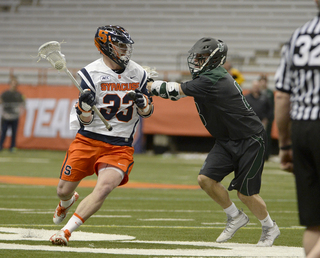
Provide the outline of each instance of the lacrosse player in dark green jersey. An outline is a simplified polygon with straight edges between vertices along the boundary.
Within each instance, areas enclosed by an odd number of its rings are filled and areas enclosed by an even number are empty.
[[[236,231],[247,224],[249,220],[248,216],[233,203],[226,188],[220,182],[228,175],[234,171],[234,177],[227,190],[236,190],[239,198],[260,221],[262,225],[262,234],[257,246],[272,246],[275,239],[280,235],[280,231],[276,223],[271,219],[264,201],[259,195],[261,184],[261,176],[264,165],[266,150],[266,133],[260,120],[246,100],[239,85],[222,66],[225,63],[228,49],[223,41],[212,38],[200,38],[189,51],[188,64],[193,79],[181,84],[174,82],[156,81],[148,83],[148,90],[154,95],[167,99],[176,100],[188,96],[193,97],[200,117],[205,127],[215,139],[215,143],[208,155],[198,175],[198,182],[202,189],[215,201],[221,206],[226,213],[228,221],[225,228],[215,242],[224,242],[232,238]]]

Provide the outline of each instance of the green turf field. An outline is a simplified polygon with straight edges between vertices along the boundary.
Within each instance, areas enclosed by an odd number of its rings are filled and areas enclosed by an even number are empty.
[[[94,251],[107,250],[107,257],[117,258],[124,257],[199,257],[202,252],[211,251],[213,256],[206,255],[201,257],[221,257],[214,252],[220,248],[216,246],[210,246],[223,230],[226,217],[221,208],[216,204],[200,189],[179,189],[117,188],[109,196],[101,209],[82,226],[77,233],[101,233],[129,237],[130,239],[109,240],[107,237],[95,242],[95,237],[84,236],[82,241],[72,240],[75,233],[71,237],[68,247],[53,247],[46,237],[38,239],[42,232],[45,236],[48,230],[58,231],[62,227],[52,223],[52,216],[58,202],[55,186],[16,185],[0,183],[0,250],[0,257],[61,257],[63,251],[63,257],[106,257],[106,253],[94,253]],[[281,231],[281,235],[275,242],[275,246],[301,247],[302,236],[304,228],[299,226],[293,175],[280,171],[277,163],[267,161],[263,177],[261,195],[266,202],[271,216],[277,223]],[[188,156],[188,160],[184,155],[160,155],[156,156],[140,154],[135,156],[135,164],[130,176],[130,182],[137,182],[190,185],[197,185],[197,174],[204,160],[204,155]],[[10,153],[5,150],[0,153],[0,175],[58,178],[60,167],[64,157],[64,152],[54,151],[41,151],[19,150],[15,153]],[[238,207],[243,209],[250,218],[250,224],[239,230],[229,242],[233,243],[256,244],[260,238],[261,230],[261,224],[243,204],[236,198],[236,191],[229,194]],[[81,200],[90,192],[93,188],[77,188]],[[21,238],[13,239],[15,234],[8,229],[26,229]],[[18,250],[17,246],[12,248],[5,244],[19,244],[31,250]],[[210,244],[201,245],[189,244],[196,242],[204,242]],[[223,183],[227,186],[231,179],[230,175]],[[190,252],[189,256],[178,253],[184,251]],[[75,209],[75,204],[69,213],[69,217]],[[159,249],[159,254],[155,256],[154,251]],[[93,175],[90,180],[97,178]],[[266,254],[263,250],[261,257]]]

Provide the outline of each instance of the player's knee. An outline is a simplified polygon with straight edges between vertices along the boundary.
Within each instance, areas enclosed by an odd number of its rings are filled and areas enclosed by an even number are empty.
[[[115,187],[111,184],[107,184],[100,192],[100,196],[103,200],[104,199],[112,192]]]
[[[205,179],[203,175],[198,175],[197,180],[200,187],[203,188],[204,182],[205,184]]]
[[[64,184],[58,184],[57,191],[57,196],[62,200],[66,200],[72,197],[74,192],[74,189],[70,187],[68,187]]]
[[[204,175],[200,174],[197,179],[198,179],[198,183],[201,188],[204,189],[208,187],[214,187],[214,185],[218,182]]]
[[[242,194],[238,191],[237,190],[237,195],[240,200],[242,201],[244,199],[244,195]]]
[[[65,200],[71,198],[73,194],[73,190],[71,191],[70,189],[64,188],[59,188],[58,186],[57,191],[57,195],[61,200]]]
[[[248,196],[243,194],[238,191],[237,190],[237,195],[240,201],[245,204],[250,201],[255,197],[252,196]]]
[[[102,185],[97,185],[94,190],[94,193],[96,197],[99,201],[104,201],[107,197],[116,187],[117,186],[111,183],[106,183]]]

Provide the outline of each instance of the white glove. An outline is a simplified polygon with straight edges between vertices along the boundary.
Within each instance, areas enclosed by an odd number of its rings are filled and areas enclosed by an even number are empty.
[[[179,93],[180,89],[180,84],[175,82],[155,81],[154,81],[151,86],[151,90],[150,88],[151,94],[152,94],[156,96],[160,96],[161,98],[168,99],[175,101],[181,98],[182,97]]]

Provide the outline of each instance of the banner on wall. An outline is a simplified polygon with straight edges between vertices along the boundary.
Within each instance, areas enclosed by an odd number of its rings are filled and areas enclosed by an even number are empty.
[[[63,150],[67,150],[75,136],[76,132],[69,129],[69,116],[70,112],[78,98],[79,93],[77,88],[70,86],[31,86],[19,85],[18,90],[26,97],[26,107],[19,121],[16,143],[16,148],[27,149],[40,149]],[[140,153],[144,151],[144,143],[142,125],[142,118],[137,128],[133,144],[135,148],[135,153]],[[6,139],[4,144],[4,148],[8,148],[10,146],[11,136],[10,130],[8,130]],[[9,89],[9,85],[0,85],[0,94],[4,91]]]
[[[77,89],[73,87],[61,86],[54,87],[50,86],[23,86],[19,85],[18,90],[26,97],[26,107],[19,121],[16,146],[19,148],[36,149],[43,149],[66,150],[71,142],[74,138],[76,131],[69,130],[69,114],[71,109],[78,97],[78,93]],[[8,136],[3,147],[8,147],[11,139]],[[8,86],[2,85],[0,89],[1,92],[8,89]]]
[[[76,132],[69,129],[69,114],[71,109],[78,98],[79,93],[76,87],[68,86],[29,86],[21,85],[17,88],[26,98],[26,107],[24,112],[20,119],[19,123],[16,147],[24,149],[40,149],[67,150],[75,136]],[[184,98],[178,101],[172,101],[154,97],[153,99],[155,108],[154,113],[151,117],[144,119],[137,129],[134,145],[137,152],[142,152],[144,145],[143,134],[157,134],[181,136],[196,136],[211,137],[201,122],[194,103],[193,98]],[[5,90],[9,89],[9,85],[0,85],[0,93]],[[8,136],[3,147],[8,148],[11,138]],[[273,138],[277,138],[277,132],[274,125],[273,134]]]

